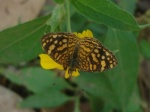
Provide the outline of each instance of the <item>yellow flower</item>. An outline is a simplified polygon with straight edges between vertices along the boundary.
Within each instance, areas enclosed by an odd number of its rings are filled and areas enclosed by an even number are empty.
[[[93,39],[93,35],[91,31],[89,30],[85,30],[87,31],[84,31],[81,33],[74,32],[75,35],[80,38],[88,37],[92,37]]]
[[[62,70],[64,69],[63,66],[57,63],[52,59],[51,59],[49,55],[45,54],[41,54],[39,55],[40,59],[40,63],[42,68],[47,69],[55,69],[56,68]],[[74,32],[75,35],[80,38],[89,37],[93,37],[93,35],[91,31],[89,30],[85,30],[87,31],[84,31],[81,33]],[[72,72],[72,76],[79,76],[79,73],[77,69],[76,71],[74,71]],[[65,73],[65,78],[69,78],[70,76],[69,72],[68,74],[68,69],[69,69],[68,67]]]

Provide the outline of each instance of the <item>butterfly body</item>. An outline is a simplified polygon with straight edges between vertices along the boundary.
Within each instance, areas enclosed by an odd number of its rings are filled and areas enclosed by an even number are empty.
[[[77,58],[79,49],[79,45],[78,42],[75,46],[74,51],[71,58],[70,58],[68,63],[69,67],[68,72],[70,74],[72,74],[73,71],[76,71],[77,65],[76,67],[77,63]]]

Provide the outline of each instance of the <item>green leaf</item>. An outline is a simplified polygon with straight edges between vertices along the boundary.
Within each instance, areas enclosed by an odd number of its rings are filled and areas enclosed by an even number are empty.
[[[18,63],[31,60],[38,56],[42,51],[40,39],[44,34],[45,32],[49,30],[49,26],[46,25],[46,21],[51,17],[49,16],[46,16],[30,21],[5,30],[0,32],[0,61],[1,65],[2,63],[6,64],[11,63],[15,64]]]
[[[52,88],[51,89],[63,90],[61,89],[67,88],[69,87],[68,83],[63,79],[59,77],[57,77],[55,73],[51,71],[45,70],[40,67],[31,67],[29,68],[24,68],[20,70],[19,69],[16,73],[16,71],[12,71],[12,69],[10,69],[6,70],[3,74],[10,80],[15,83],[20,84],[18,85],[23,85],[30,90],[36,93],[40,92],[44,90]]]
[[[138,30],[140,29],[135,20],[134,17],[127,12],[119,8],[115,5],[109,1],[107,0],[100,0],[102,1],[96,0],[72,0],[73,5],[74,5],[79,12],[80,13],[89,19],[94,21],[100,24],[104,24],[116,29],[129,31],[130,30]]]
[[[52,108],[57,107],[61,105],[70,100],[70,98],[65,95],[64,94],[53,89],[48,89],[50,90],[44,91],[41,93],[39,93],[35,95],[33,95],[25,99],[20,105],[22,107],[26,107],[30,108],[32,107],[37,108],[41,108],[45,107]]]
[[[64,0],[52,0],[56,3],[59,4],[63,4],[64,2]]]
[[[149,59],[150,59],[150,42],[147,41],[143,39],[144,40],[141,40],[139,44],[140,46],[141,54],[142,52],[143,56]]]
[[[140,95],[137,83],[135,87],[134,86],[134,90],[131,95],[131,96],[127,105],[127,107],[125,111],[126,112],[143,112],[142,108],[142,104],[141,106],[142,102],[140,98]]]
[[[104,105],[104,102],[100,99],[97,97],[93,97],[91,94],[90,101],[92,109],[92,112],[103,112],[102,109]]]
[[[88,24],[88,22],[86,18],[80,15],[76,12],[73,14],[72,13],[71,19],[72,31],[77,32],[82,30],[86,30],[84,29]],[[66,24],[67,23],[64,23],[64,27]],[[78,24],[77,25],[77,23],[78,23]]]
[[[62,22],[64,18],[66,11],[65,13],[64,5],[57,5],[54,9],[52,13],[52,15],[50,19],[48,20],[46,24],[51,26],[51,32],[54,32],[59,26]]]
[[[142,103],[140,99],[139,91],[137,85],[138,84],[136,84],[132,93],[128,101],[128,103],[125,107],[124,105],[124,112],[143,112],[141,107],[143,107],[141,105]],[[122,110],[117,108],[113,108],[111,105],[113,104],[106,103],[104,107],[102,112],[110,112],[115,109],[115,110],[119,112],[123,112],[123,108]]]
[[[129,12],[132,14],[134,14],[136,7],[136,2],[138,1],[134,0],[120,0],[122,1],[118,1],[118,3],[119,7],[120,7]]]
[[[94,73],[84,72],[79,73],[81,74],[80,76],[74,79],[80,88],[84,90],[86,92],[93,97],[97,97],[103,99],[104,101],[111,102],[115,102],[114,100],[114,96],[113,91],[111,87],[111,83],[110,85],[108,78],[104,75],[101,75],[101,73]]]
[[[138,71],[139,65],[139,56],[138,47],[136,39],[132,33],[130,32],[123,32],[109,29],[108,32],[108,34],[104,43],[104,45],[111,49],[112,51],[115,50],[119,50],[116,54],[118,62],[118,66],[115,68],[109,71],[103,73],[107,76],[112,88],[114,93],[115,93],[115,99],[117,100],[117,104],[116,106],[120,109],[118,110],[126,111],[123,109],[125,109],[128,103],[135,86],[137,82]]]
[[[77,13],[74,13],[71,17],[72,31],[77,32],[81,32],[87,29],[89,29],[93,32],[94,36],[99,36],[99,37],[106,34],[107,28],[107,27],[101,24],[98,24],[88,20],[84,17]]]

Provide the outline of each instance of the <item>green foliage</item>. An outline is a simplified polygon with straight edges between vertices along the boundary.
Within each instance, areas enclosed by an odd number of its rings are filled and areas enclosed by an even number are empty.
[[[107,71],[102,73],[81,73],[81,76],[76,78],[76,80],[80,87],[85,89],[84,90],[86,91],[91,95],[99,98],[105,101],[107,106],[110,105],[113,110],[113,108],[117,108],[120,110],[125,111],[132,93],[133,93],[136,83],[139,65],[139,55],[137,43],[135,38],[132,33],[128,32],[123,32],[109,29],[104,43],[109,49],[114,50],[118,50],[118,52],[116,54],[117,58],[119,63],[117,67],[112,70]],[[133,60],[131,61],[128,60]]]
[[[20,106],[22,107],[26,107],[31,108],[31,107],[40,108],[46,107],[53,108],[61,105],[65,103],[69,100],[71,99],[67,96],[54,89],[49,89],[51,90],[43,91],[41,92],[43,93],[38,93],[29,97],[22,102]]]
[[[50,16],[46,16],[26,23],[21,24],[11,28],[9,28],[0,32],[0,61],[1,65],[2,63],[6,64],[11,63],[15,64],[33,59],[39,55],[42,51],[40,43],[40,39],[42,35],[48,31],[49,32],[50,27],[46,25],[46,21],[48,20]]]
[[[60,91],[66,88],[71,88],[69,84],[66,81],[59,77],[57,77],[55,73],[51,71],[44,70],[40,67],[33,67],[31,68],[25,68],[20,70],[16,72],[15,70],[7,69],[8,70],[4,71],[5,77],[6,77],[13,82],[17,84],[25,86],[26,88],[35,93],[37,94],[30,96],[22,102],[20,106],[25,107],[34,107],[38,108],[43,107],[55,107],[61,105],[67,101],[70,100],[70,97],[67,96]]]
[[[137,43],[136,39],[131,32],[123,32],[114,30],[110,30],[109,29],[108,34],[104,43],[107,47],[108,44],[111,50],[116,49],[119,51],[116,54],[118,61],[118,62],[122,63],[117,65],[116,70],[108,71],[107,73],[103,73],[107,75],[113,89],[113,91],[115,94],[117,101],[116,105],[118,106],[119,104],[120,110],[121,110],[125,111],[126,107],[126,106],[128,103],[131,95],[134,89],[137,79],[138,70],[139,66],[139,55]],[[113,45],[112,43],[113,41]],[[113,74],[113,78],[112,76]],[[131,60],[133,61],[130,61]]]
[[[91,1],[83,0],[72,0],[72,2],[76,8],[81,14],[85,16],[91,20],[92,20],[99,23],[100,24],[102,23],[111,27],[121,30],[139,30],[140,28],[139,29],[138,25],[132,15],[131,15],[125,11],[119,8],[115,5],[109,1],[107,0],[101,0],[101,2],[100,2],[96,0],[89,0]]]
[[[142,52],[143,56],[149,59],[150,59],[150,42],[149,42],[145,40],[141,40],[139,44],[140,46],[141,54]]]
[[[16,72],[9,69],[8,69],[4,72],[5,76],[13,82],[17,84],[25,86],[27,88],[33,92],[37,93],[42,91],[46,89],[53,88],[60,90],[65,88],[69,86],[66,81],[61,78],[57,77],[55,73],[54,72],[45,70],[40,67],[34,67],[30,68],[24,68],[20,70],[19,70]],[[54,85],[56,86],[53,86]]]
[[[51,32],[54,32],[55,30],[55,29],[59,28],[60,24],[61,24],[63,19],[65,15],[65,12],[64,5],[57,5],[54,9],[52,13],[51,19],[50,17],[46,24],[51,26]]]
[[[26,87],[33,94],[25,99],[20,105],[22,107],[33,107],[37,108],[48,107],[50,108],[57,107],[64,104],[66,102],[71,100],[75,101],[75,108],[76,112],[78,111],[80,101],[76,98],[80,98],[80,93],[87,98],[92,108],[93,112],[142,112],[141,107],[141,103],[137,81],[138,74],[139,68],[139,57],[140,53],[138,50],[138,45],[143,56],[149,59],[150,57],[150,51],[149,53],[150,46],[149,42],[144,40],[140,41],[138,44],[135,36],[132,31],[139,30],[150,25],[148,24],[142,26],[138,25],[136,21],[132,15],[136,1],[129,0],[121,0],[119,3],[119,7],[113,3],[108,0],[70,0],[72,13],[70,14],[72,29],[73,32],[81,32],[84,30],[89,29],[93,32],[94,36],[102,42],[104,46],[105,46],[112,51],[117,51],[115,54],[117,58],[118,62],[118,66],[110,70],[100,73],[80,72],[80,76],[73,78],[67,82],[64,78],[58,77],[54,71],[43,70],[42,68],[33,66],[28,66],[30,61],[37,58],[43,51],[41,47],[40,39],[45,33],[59,31],[59,32],[66,31],[68,24],[66,21],[67,11],[65,7],[67,2],[63,0],[54,0],[57,4],[52,12],[51,16],[44,16],[40,18],[6,29],[0,32],[0,65],[1,63],[0,72],[7,78],[12,82]],[[17,69],[14,70],[10,69],[6,69],[3,64],[9,66],[9,64],[16,64],[14,65],[10,65]],[[71,96],[68,95],[63,91],[67,89],[71,91],[75,93],[75,94]],[[21,62],[27,62],[26,67],[20,65]],[[77,87],[72,86],[74,83]],[[120,9],[124,7],[124,10]],[[78,12],[73,9],[75,8]],[[130,13],[126,12],[129,11]],[[131,32],[124,32],[129,31]]]
[[[132,15],[134,13],[136,6],[136,0],[122,0],[120,1],[119,1],[118,5],[125,10],[131,13]]]
[[[64,2],[64,0],[52,0],[58,4],[63,4]]]
[[[142,112],[141,103],[139,96],[139,91],[137,85],[135,85],[134,90],[133,90],[131,95],[128,101],[127,107],[126,107],[125,111],[128,112]]]

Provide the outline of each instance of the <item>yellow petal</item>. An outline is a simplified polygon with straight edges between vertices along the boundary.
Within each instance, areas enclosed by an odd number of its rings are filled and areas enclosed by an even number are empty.
[[[63,66],[57,63],[46,54],[41,54],[39,55],[40,59],[40,63],[42,67],[42,68],[47,69],[55,69],[53,68],[63,69]]]
[[[72,33],[75,34],[77,37],[78,33],[76,32]]]
[[[80,33],[75,32],[72,34],[74,34],[79,38],[83,38],[84,36]]]
[[[65,78],[69,78],[70,76],[68,73],[68,67],[65,73]]]
[[[78,71],[77,69],[77,71],[73,71],[71,76],[74,76],[75,77],[80,75]],[[68,74],[68,67],[65,73],[65,78],[69,78],[70,76],[70,74]]]
[[[90,30],[86,30],[86,36],[88,37],[92,37],[93,39],[93,34]]]
[[[75,71],[72,73],[72,77],[73,75],[75,77],[80,75],[78,71],[79,70]]]
[[[74,32],[74,33],[78,38],[91,37],[92,39],[93,35],[92,32],[89,30],[85,30],[81,33]]]
[[[86,36],[86,32],[85,29],[82,33],[83,38],[84,37],[88,37]]]

